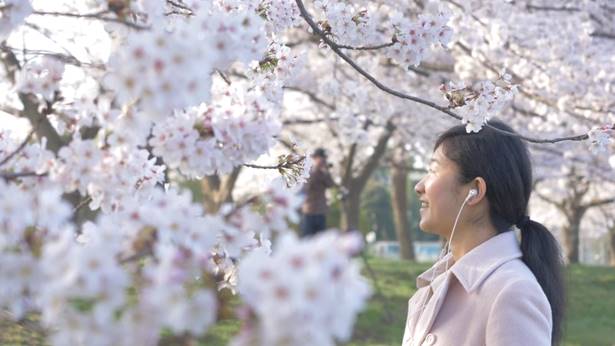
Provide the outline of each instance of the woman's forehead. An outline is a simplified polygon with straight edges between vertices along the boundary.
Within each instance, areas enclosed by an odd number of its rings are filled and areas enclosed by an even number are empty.
[[[457,170],[457,165],[445,155],[444,151],[440,145],[432,154],[431,158],[430,159],[430,165],[433,164],[443,168],[449,168],[453,170]]]

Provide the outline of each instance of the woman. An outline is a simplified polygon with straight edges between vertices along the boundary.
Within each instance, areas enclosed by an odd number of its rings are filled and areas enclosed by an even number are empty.
[[[414,187],[421,200],[420,229],[448,238],[448,253],[428,270],[417,277],[418,292],[409,300],[408,316],[402,345],[518,345],[545,346],[558,344],[561,334],[564,305],[564,293],[561,256],[556,240],[543,225],[530,219],[527,208],[532,188],[532,170],[527,148],[520,139],[486,127],[478,133],[467,134],[464,126],[455,126],[444,133],[437,139],[428,174]],[[489,121],[490,126],[513,133],[511,128],[499,121]],[[520,229],[520,242],[514,229]]]

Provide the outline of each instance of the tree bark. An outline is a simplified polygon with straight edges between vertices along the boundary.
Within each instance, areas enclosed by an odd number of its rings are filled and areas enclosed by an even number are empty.
[[[610,262],[609,262],[611,266],[615,267],[615,226],[614,226],[609,229],[609,238]]]
[[[223,204],[232,202],[232,192],[241,170],[241,166],[238,166],[228,175],[221,177],[217,174],[208,176],[201,180],[201,189],[203,196],[203,205],[208,212],[213,213],[217,212],[222,205]]]
[[[388,122],[385,127],[385,131],[379,138],[373,152],[364,165],[359,171],[357,175],[353,175],[353,164],[357,148],[356,144],[351,146],[349,154],[343,161],[345,170],[342,175],[342,187],[346,189],[347,193],[342,205],[342,213],[340,221],[340,229],[345,231],[352,230],[358,230],[360,211],[360,196],[370,176],[378,166],[381,158],[387,149],[387,145],[392,135],[395,130],[395,126],[392,122]]]
[[[354,230],[358,230],[359,226],[360,208],[360,199],[361,191],[356,187],[352,187],[342,202],[342,212],[340,222],[340,229],[346,231]]]
[[[585,210],[579,208],[572,211],[568,216],[568,223],[563,230],[565,250],[565,255],[568,263],[578,263],[579,261],[580,230],[580,226]]]
[[[407,186],[408,168],[403,165],[399,165],[393,164],[391,168],[391,199],[393,211],[395,230],[400,248],[400,255],[402,259],[413,260],[415,259],[412,236],[410,231],[409,222],[407,215]]]

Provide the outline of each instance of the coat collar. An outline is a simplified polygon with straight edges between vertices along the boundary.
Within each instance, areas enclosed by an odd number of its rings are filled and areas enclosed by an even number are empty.
[[[514,259],[520,258],[522,255],[519,244],[514,231],[505,231],[491,238],[472,249],[455,263],[450,252],[437,262],[429,269],[417,277],[417,287],[420,288],[431,284],[431,282],[448,268],[456,277],[467,293],[471,293],[479,287],[490,274],[503,264]]]
[[[522,257],[522,253],[514,231],[505,231],[491,238],[477,246],[463,256],[451,267],[451,271],[457,278],[468,294],[475,290],[484,282],[487,277],[503,264],[512,260]]]

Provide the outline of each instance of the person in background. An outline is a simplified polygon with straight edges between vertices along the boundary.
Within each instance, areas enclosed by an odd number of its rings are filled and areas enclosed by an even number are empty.
[[[328,211],[327,199],[325,193],[327,188],[334,186],[335,184],[328,170],[327,155],[324,149],[318,147],[311,156],[313,163],[308,180],[304,186],[305,199],[302,208],[302,213],[301,230],[302,236],[311,236],[318,233],[326,228],[326,215]]]

